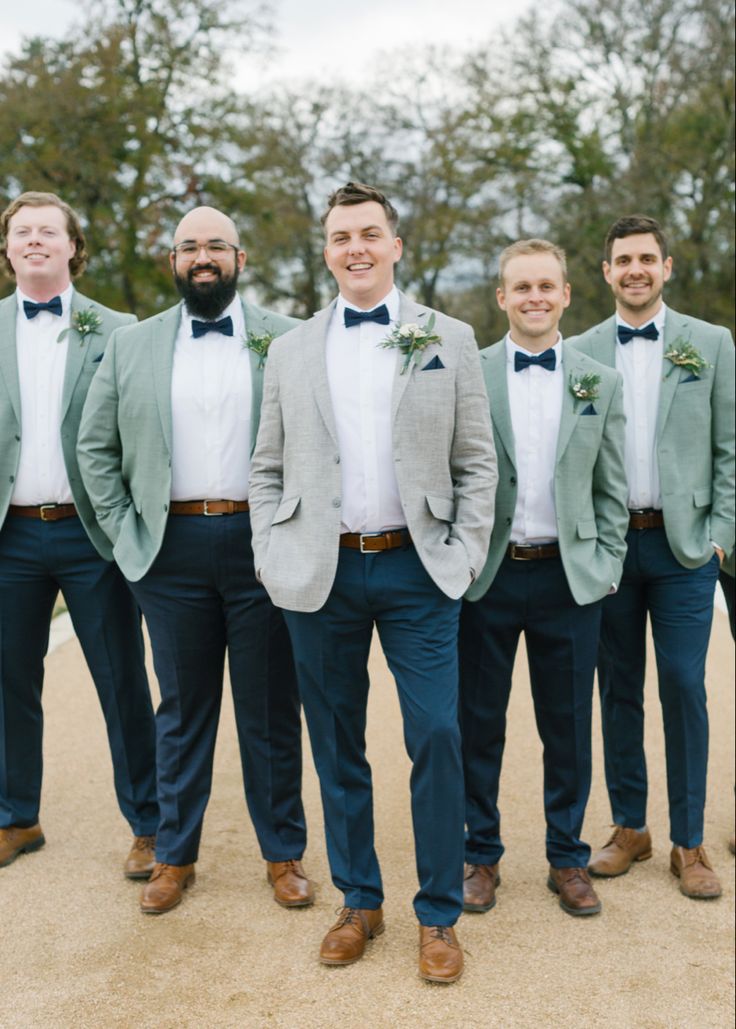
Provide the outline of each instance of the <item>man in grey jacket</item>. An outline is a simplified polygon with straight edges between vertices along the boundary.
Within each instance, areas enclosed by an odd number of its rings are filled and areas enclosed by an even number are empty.
[[[381,876],[373,842],[371,774],[365,752],[368,653],[375,624],[399,691],[407,748],[413,763],[411,789],[419,889],[414,906],[420,925],[420,975],[432,981],[451,982],[462,973],[462,954],[452,928],[462,908],[463,836],[463,790],[457,710],[457,632],[460,598],[484,563],[492,521],[496,470],[488,407],[472,328],[412,302],[394,287],[394,268],[402,253],[395,208],[378,189],[352,182],[333,194],[324,217],[326,262],[340,289],[338,299],[273,345],[266,373],[261,425],[252,467],[251,498],[256,566],[274,602],[285,609],[322,793],[329,858],[334,885],[343,892],[345,907],[322,943],[320,959],[329,965],[344,965],[361,958],[367,940],[383,931]]]

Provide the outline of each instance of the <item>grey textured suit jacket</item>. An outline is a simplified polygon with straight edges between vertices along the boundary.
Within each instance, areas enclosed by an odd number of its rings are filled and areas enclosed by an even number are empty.
[[[78,465],[76,450],[78,433],[83,407],[91,381],[98,369],[109,339],[115,328],[136,322],[134,315],[115,312],[74,290],[71,308],[72,316],[81,311],[91,310],[102,319],[98,332],[82,338],[73,327],[69,334],[62,398],[61,440],[66,469],[74,502],[85,529],[98,552],[107,560],[112,560],[112,545],[97,523],[90,500],[84,488]],[[0,526],[4,522],[12,494],[21,452],[21,414],[16,341],[17,298],[14,294],[0,301],[0,449]]]
[[[398,354],[392,392],[393,461],[406,521],[422,564],[439,588],[451,598],[459,598],[484,563],[493,520],[496,462],[487,401],[476,343],[470,326],[436,312],[435,330],[442,342],[433,345],[402,375],[402,360]],[[275,605],[297,611],[315,611],[323,605],[333,584],[337,566],[341,515],[340,458],[325,359],[326,334],[335,302],[284,336],[271,347],[265,377],[261,424],[251,469],[250,499],[255,562]],[[400,322],[424,324],[432,312],[401,295]],[[424,370],[438,356],[443,366]]]

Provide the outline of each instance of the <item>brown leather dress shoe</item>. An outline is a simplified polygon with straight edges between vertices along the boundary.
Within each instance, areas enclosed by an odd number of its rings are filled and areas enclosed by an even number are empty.
[[[384,927],[382,909],[359,909],[344,907],[340,912],[337,922],[328,932],[322,942],[319,956],[322,963],[330,965],[346,965],[354,962],[361,958],[365,950],[366,942],[383,933]]]
[[[467,912],[485,912],[493,908],[496,903],[495,891],[501,880],[498,871],[498,864],[488,865],[465,864],[464,869],[463,896],[463,909]]]
[[[601,903],[590,881],[587,871],[583,868],[550,868],[547,884],[550,890],[558,895],[560,907],[567,913],[574,916],[585,916],[597,914],[601,911]]]
[[[195,872],[193,864],[178,866],[162,863],[156,863],[149,880],[143,888],[140,900],[140,908],[143,913],[158,914],[166,912],[177,906],[181,902],[184,889],[195,882]]]
[[[686,896],[695,899],[714,899],[722,895],[721,884],[706,855],[704,849],[701,845],[694,848],[685,848],[673,845],[670,858],[670,869],[673,874],[680,879],[680,892]]]
[[[641,832],[634,829],[614,825],[614,832],[604,847],[594,855],[588,865],[588,871],[593,875],[599,877],[615,877],[627,873],[634,862],[640,862],[652,857],[651,835],[647,829]]]
[[[462,952],[453,927],[438,926],[430,927],[420,925],[419,962],[419,976],[427,981],[439,983],[451,983],[457,981],[462,974],[464,961]]]
[[[155,866],[155,836],[135,836],[129,853],[124,861],[124,875],[128,878],[133,880],[148,879]]]
[[[27,828],[15,826],[0,828],[0,868],[8,865],[14,861],[20,854],[32,852],[44,846],[45,840],[39,823]]]
[[[285,907],[302,907],[311,905],[314,901],[314,892],[312,884],[305,874],[300,860],[293,859],[288,861],[278,862],[267,862],[267,880],[274,889],[274,898],[276,902]]]

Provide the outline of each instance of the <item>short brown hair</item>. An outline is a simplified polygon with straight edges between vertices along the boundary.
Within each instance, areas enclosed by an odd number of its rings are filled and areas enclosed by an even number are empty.
[[[504,284],[504,275],[507,264],[512,258],[523,255],[544,254],[549,254],[555,257],[560,264],[563,276],[563,281],[567,282],[567,265],[565,251],[555,244],[547,240],[538,238],[530,238],[516,241],[505,248],[500,254],[498,280],[502,288]]]
[[[632,235],[643,234],[652,234],[655,238],[660,249],[663,260],[667,258],[669,254],[667,241],[664,233],[659,223],[653,218],[640,214],[633,214],[621,217],[614,222],[609,229],[605,241],[605,259],[609,264],[611,260],[613,242],[617,239],[625,238]]]
[[[377,202],[383,209],[389,225],[393,234],[397,233],[399,221],[399,214],[392,204],[382,192],[376,188],[365,184],[350,181],[344,186],[338,188],[329,196],[326,209],[320,219],[322,225],[324,226],[328,216],[334,207],[356,205],[368,202]]]
[[[34,207],[55,206],[65,214],[68,235],[75,245],[75,251],[69,262],[69,270],[72,278],[77,278],[85,269],[88,258],[85,238],[79,218],[71,206],[52,193],[33,191],[28,191],[13,200],[0,216],[0,261],[4,270],[11,278],[15,277],[13,269],[7,257],[7,236],[11,218],[24,206]]]

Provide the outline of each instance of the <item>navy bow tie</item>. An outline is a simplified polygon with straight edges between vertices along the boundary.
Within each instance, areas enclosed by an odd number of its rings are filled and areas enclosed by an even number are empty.
[[[514,360],[514,370],[517,372],[521,371],[530,366],[535,365],[540,366],[550,371],[554,371],[556,367],[556,354],[554,349],[549,349],[540,354],[532,356],[516,350]]]
[[[23,305],[26,318],[30,320],[36,317],[39,312],[46,310],[58,316],[62,316],[62,304],[61,297],[57,295],[47,302],[43,302],[37,303],[32,301],[24,300]]]
[[[369,311],[360,311],[347,307],[344,310],[344,321],[345,327],[350,327],[365,322],[373,321],[385,325],[390,324],[390,318],[388,310],[385,304],[383,304],[373,310]]]
[[[192,334],[195,339],[200,337],[211,331],[220,333],[227,336],[233,337],[233,324],[231,316],[226,316],[217,321],[201,321],[196,319],[192,319]]]
[[[622,344],[626,344],[631,341],[634,337],[640,337],[655,341],[659,339],[659,331],[653,322],[644,327],[636,329],[632,329],[619,324],[617,330],[619,342]]]

